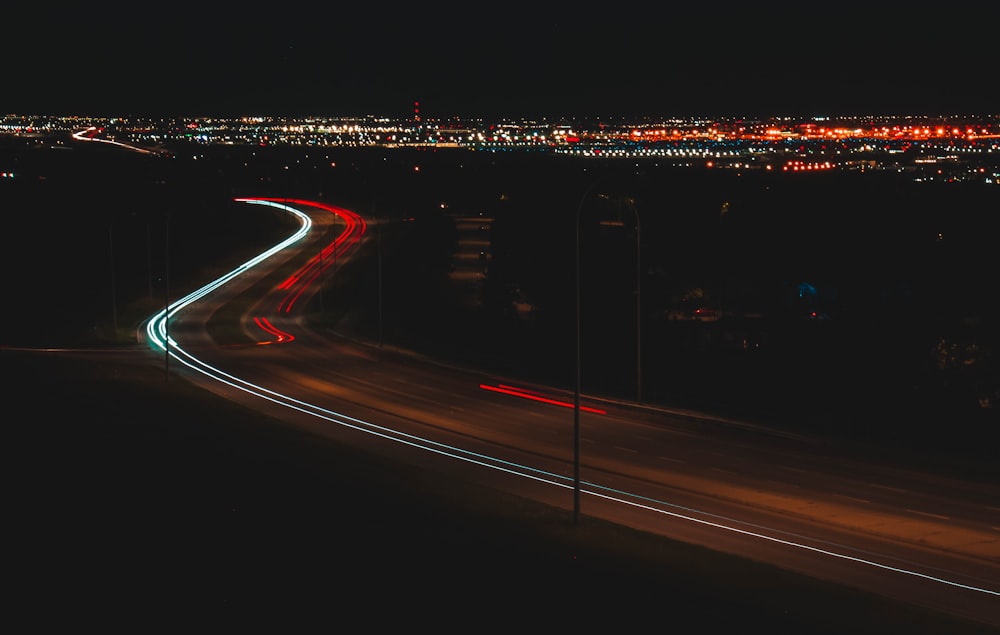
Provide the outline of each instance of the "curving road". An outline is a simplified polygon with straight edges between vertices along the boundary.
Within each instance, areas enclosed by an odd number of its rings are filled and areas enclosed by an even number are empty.
[[[581,513],[753,559],[1000,627],[1000,487],[859,460],[818,442],[735,421],[626,403],[603,402],[581,397]],[[350,211],[316,202],[278,199],[240,199],[247,204],[271,205],[299,217],[302,229],[272,249],[148,320],[144,336],[161,357],[169,335],[169,368],[215,392],[314,431],[414,464],[568,509],[573,509],[573,394],[453,367],[309,327],[298,311],[320,287],[337,258],[350,259],[356,246],[368,238],[364,219]],[[223,346],[213,340],[207,327],[219,308],[238,301],[246,305],[239,322],[247,344]]]

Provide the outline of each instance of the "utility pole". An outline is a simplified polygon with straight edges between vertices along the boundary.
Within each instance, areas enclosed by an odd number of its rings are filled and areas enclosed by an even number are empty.
[[[319,273],[320,285],[319,290],[321,321],[325,319],[324,296],[324,254],[323,256],[324,249],[321,244],[321,248],[319,254]]]
[[[608,172],[591,182],[581,197],[576,211],[575,224],[576,243],[575,248],[575,355],[576,367],[575,372],[573,440],[573,477],[574,485],[573,522],[578,525],[580,510],[580,405],[581,383],[581,315],[580,253],[581,215],[587,198],[596,186],[615,172]],[[634,214],[636,221],[636,373],[636,387],[637,401],[641,404],[641,330],[640,276],[641,272],[640,245],[640,224],[638,211],[630,199],[627,203]]]
[[[146,230],[147,254],[147,263],[148,291],[149,299],[153,300],[153,277],[152,258],[151,235],[151,225],[147,216]]]
[[[168,212],[165,218],[165,230],[164,239],[165,243],[164,256],[164,344],[165,357],[164,359],[165,377],[166,382],[169,378],[169,350],[170,346],[169,323],[169,236],[170,216]]]
[[[116,288],[116,281],[114,255],[113,240],[113,219],[109,223],[109,250],[110,260],[111,282],[111,293],[113,321],[113,339],[117,339],[118,326],[117,313]]]
[[[376,218],[377,240],[378,262],[378,304],[379,318],[378,322],[379,326],[379,347],[382,348],[383,344],[383,300],[382,277],[382,252],[381,241],[380,220]]]
[[[636,397],[637,403],[642,404],[642,380],[641,327],[641,245],[640,222],[639,214],[634,202],[631,198],[625,198],[625,205],[635,214],[636,230],[636,302],[635,306],[636,318]]]

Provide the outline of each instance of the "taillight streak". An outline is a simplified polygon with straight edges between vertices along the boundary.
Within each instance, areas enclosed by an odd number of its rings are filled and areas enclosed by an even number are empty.
[[[327,210],[344,220],[345,228],[330,244],[323,247],[317,255],[313,257],[295,273],[279,284],[277,288],[290,291],[283,298],[277,308],[279,314],[289,314],[295,303],[305,291],[334,261],[334,256],[346,255],[350,248],[359,242],[367,226],[363,218],[350,210],[313,201],[298,199],[272,198],[255,198],[253,199],[237,199],[246,202],[256,202],[264,204],[280,203],[302,205]],[[295,339],[290,334],[282,332],[277,342],[288,342]],[[256,323],[265,331],[275,334],[261,323],[261,318],[255,318]]]
[[[337,425],[421,450],[500,472],[569,490],[575,488],[571,479],[564,474],[548,471],[536,466],[527,465],[411,434],[330,410],[249,382],[210,365],[185,350],[168,334],[168,320],[186,307],[211,293],[276,253],[290,246],[307,234],[311,227],[311,219],[303,213],[279,202],[260,199],[236,199],[241,202],[270,205],[295,215],[301,223],[300,229],[283,241],[221,277],[190,294],[172,302],[165,309],[150,317],[144,327],[150,346],[166,351],[171,358],[217,382],[294,411]],[[680,520],[842,560],[993,596],[1000,597],[1000,591],[981,585],[969,585],[953,580],[875,561],[872,554],[825,542],[823,547],[806,544],[804,537],[735,519],[704,512],[669,501],[656,499],[589,481],[582,481],[582,493],[593,497],[647,511],[675,520]],[[565,406],[569,404],[507,386],[501,387],[481,385],[481,388]]]
[[[538,393],[528,392],[502,385],[492,386],[484,384],[480,384],[480,388],[491,391],[510,395],[541,402],[559,406],[572,408],[575,404],[568,402],[562,401],[543,396]],[[590,407],[580,406],[580,410],[597,414],[606,414],[606,411]]]
[[[366,229],[366,223],[358,214],[346,209],[315,202],[296,199],[289,201],[301,205],[307,205],[328,211],[337,215],[345,222],[345,228],[332,243],[326,246],[295,273],[279,285],[279,289],[287,289],[291,291],[283,299],[278,307],[279,313],[290,313],[293,306],[304,291],[318,278],[321,273],[331,266],[332,256],[345,255],[349,248],[357,243]],[[286,199],[260,199],[265,200],[282,201]]]
[[[263,330],[275,336],[275,340],[259,342],[257,344],[268,344],[289,342],[295,340],[294,336],[277,328],[266,318],[255,317],[254,320],[257,325]]]

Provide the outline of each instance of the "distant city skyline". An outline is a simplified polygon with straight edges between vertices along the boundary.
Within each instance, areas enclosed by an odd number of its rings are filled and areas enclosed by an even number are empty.
[[[1000,115],[975,117],[904,117],[720,119],[641,119],[610,122],[587,120],[538,120],[426,119],[416,111],[405,117],[269,117],[149,118],[9,115],[0,117],[0,136],[47,139],[56,146],[74,141],[116,144],[139,152],[172,155],[187,145],[293,146],[311,149],[359,147],[461,149],[489,152],[527,151],[597,159],[642,159],[675,166],[802,173],[836,170],[901,172],[916,181],[1000,183]],[[0,165],[4,179],[19,176],[13,166]]]
[[[416,3],[387,11],[358,5],[318,8],[287,3],[263,13],[238,6],[173,5],[162,14],[137,16],[131,9],[110,6],[81,14],[15,7],[4,11],[7,34],[0,44],[3,113],[106,116],[369,115],[404,116],[418,101],[428,117],[524,117],[720,116],[912,114],[931,115],[996,113],[994,44],[979,26],[1000,23],[1000,6],[960,1],[932,11],[907,5],[854,8],[823,7],[807,14],[797,5],[746,8],[718,7],[588,9],[508,5],[467,9]]]

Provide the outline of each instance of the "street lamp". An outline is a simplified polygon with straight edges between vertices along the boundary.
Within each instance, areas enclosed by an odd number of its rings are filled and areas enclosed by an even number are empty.
[[[381,232],[381,221],[376,217],[377,250],[378,270],[378,330],[379,348],[383,348],[383,293],[382,270],[382,255]]]
[[[579,523],[580,495],[580,404],[581,382],[581,302],[580,279],[580,222],[584,203],[595,186],[609,176],[610,172],[593,181],[584,192],[577,207],[575,226],[576,238],[575,269],[576,307],[575,348],[576,372],[573,408],[574,414],[573,448],[574,458],[574,496],[573,519],[575,525]],[[637,402],[641,403],[641,304],[640,281],[641,277],[640,252],[640,221],[637,209],[633,204],[628,205],[635,215],[636,223],[636,387]]]
[[[636,399],[637,403],[642,404],[642,398],[641,329],[641,250],[640,220],[638,211],[633,202],[629,200],[625,203],[632,211],[635,217],[636,237],[636,304],[635,308],[636,318]]]
[[[169,330],[170,301],[169,303],[169,262],[170,248],[169,241],[170,215],[168,212],[165,217],[164,234],[164,361],[165,381],[169,380],[170,335]]]
[[[325,321],[324,287],[325,285],[324,276],[324,258],[323,253],[324,249],[321,244],[319,254],[319,275],[320,283],[319,288],[320,310],[320,317],[321,321]],[[334,251],[336,247],[336,243],[334,243]]]
[[[579,202],[576,214],[575,227],[576,236],[575,261],[575,358],[576,365],[575,376],[574,405],[573,452],[574,462],[574,487],[573,520],[574,524],[579,524],[580,498],[580,403],[581,381],[581,302],[580,279],[580,222],[583,206],[587,197],[597,184],[606,177],[601,177],[591,183],[584,192]]]
[[[117,313],[116,271],[115,270],[114,249],[113,218],[109,223],[109,251],[111,275],[111,294],[113,325],[113,338],[117,339],[118,324]]]

